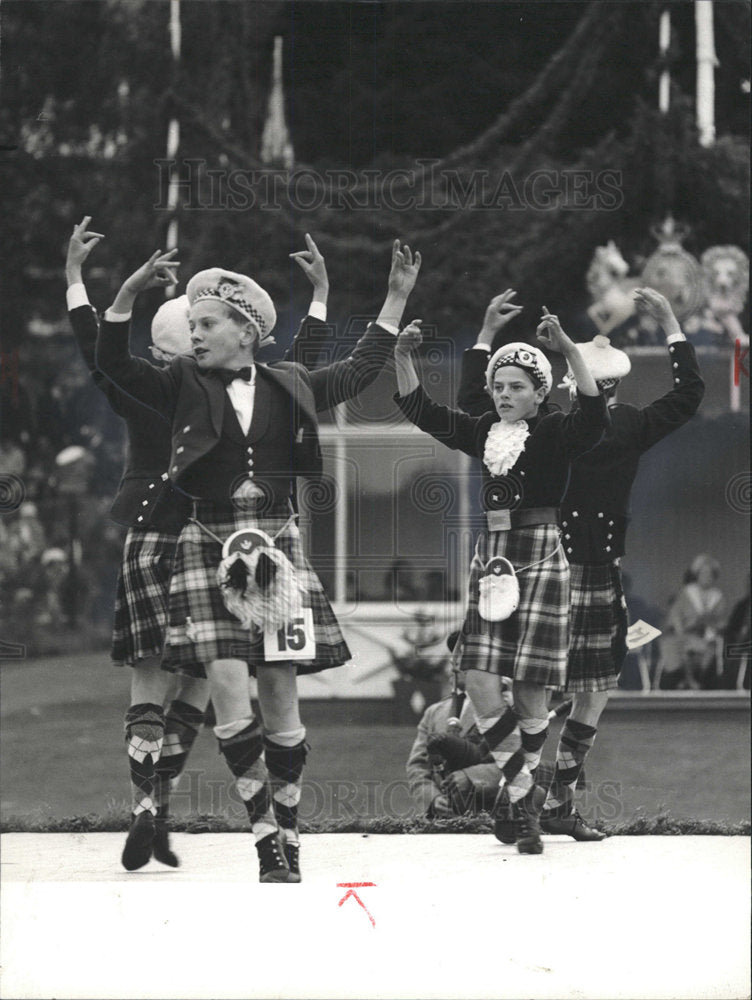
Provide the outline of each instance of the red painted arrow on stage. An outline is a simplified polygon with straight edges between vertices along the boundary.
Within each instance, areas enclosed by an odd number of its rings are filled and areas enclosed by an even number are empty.
[[[348,890],[339,902],[337,906],[341,907],[346,900],[351,897],[355,899],[357,903],[361,906],[367,915],[373,927],[375,928],[375,920],[357,893],[353,890],[357,888],[376,886],[374,882],[356,882],[354,883],[337,883],[337,887],[347,888]]]

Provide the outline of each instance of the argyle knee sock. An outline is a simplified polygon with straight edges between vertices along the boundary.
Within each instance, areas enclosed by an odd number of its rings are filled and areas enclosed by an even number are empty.
[[[598,729],[568,718],[560,735],[557,752],[555,773],[544,808],[546,813],[559,818],[568,816],[572,813],[575,789],[587,755],[593,744]]]
[[[290,733],[270,733],[264,737],[264,752],[272,793],[272,803],[276,819],[287,843],[298,843],[299,839],[297,824],[298,808],[301,795],[302,773],[309,748],[304,739],[306,730],[302,727]],[[297,741],[292,745],[288,745],[292,739]]]
[[[205,718],[204,713],[193,705],[176,699],[170,705],[165,717],[165,731],[161,754],[155,768],[154,789],[154,801],[159,819],[166,818],[169,811],[169,801],[172,784],[183,771],[189,754]]]
[[[259,721],[254,719],[244,719],[237,722],[214,727],[214,731],[219,741],[220,749],[232,774],[236,779],[236,788],[246,808],[256,843],[278,830],[271,808],[267,769],[263,757],[263,738]]]
[[[520,718],[518,722],[521,733],[521,743],[525,762],[534,779],[541,760],[542,750],[548,734],[548,720],[536,718]]]
[[[155,769],[160,756],[163,742],[165,721],[162,706],[151,703],[132,704],[125,714],[125,737],[129,763],[132,798],[132,813],[134,817],[146,811],[156,814],[156,806],[153,798]]]
[[[506,708],[500,716],[476,718],[476,722],[489,750],[501,772],[501,786],[506,785],[510,802],[515,802],[523,798],[533,785],[533,779],[525,758],[522,742],[522,737],[517,718],[512,708]]]

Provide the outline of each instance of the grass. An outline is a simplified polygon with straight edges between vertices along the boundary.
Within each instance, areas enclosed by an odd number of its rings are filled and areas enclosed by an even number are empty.
[[[85,656],[3,664],[0,674],[2,729],[0,735],[3,830],[124,830],[128,819],[128,784],[121,718],[128,699],[128,673],[111,668],[102,653]],[[587,765],[587,785],[577,804],[587,820],[614,834],[749,833],[749,719],[743,711],[607,712]],[[403,767],[414,736],[413,726],[355,725],[342,704],[343,724],[310,722],[315,713],[308,711],[310,752],[301,804],[302,827],[311,832],[486,832],[489,820],[460,818],[430,825],[414,818]],[[191,831],[246,828],[245,814],[211,732],[200,735],[173,801],[174,828]],[[553,758],[559,725],[553,726],[544,756]]]
[[[492,820],[486,813],[478,816],[435,820],[390,817],[358,818],[351,820],[326,820],[301,824],[301,833],[426,834],[489,834],[493,828]],[[746,821],[734,823],[709,820],[680,820],[664,812],[655,816],[640,816],[632,820],[620,823],[599,822],[597,826],[611,836],[750,836],[750,823]],[[108,811],[105,815],[90,815],[56,818],[10,817],[0,823],[0,833],[72,833],[126,832],[129,825],[129,815],[126,809]],[[248,833],[247,823],[242,820],[212,815],[195,815],[170,820],[171,830],[193,834],[214,833]]]

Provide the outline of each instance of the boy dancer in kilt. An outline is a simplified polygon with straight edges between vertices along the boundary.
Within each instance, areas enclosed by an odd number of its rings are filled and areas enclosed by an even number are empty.
[[[650,287],[635,291],[636,307],[658,321],[666,336],[671,368],[672,387],[664,396],[642,409],[615,402],[616,387],[631,368],[627,354],[611,347],[606,337],[597,337],[590,343],[579,345],[581,355],[605,397],[609,399],[610,428],[602,443],[573,462],[571,482],[562,507],[563,544],[570,564],[571,592],[571,640],[566,689],[572,696],[572,710],[562,730],[557,751],[556,770],[540,820],[543,832],[569,835],[580,841],[601,841],[605,834],[585,824],[573,804],[575,788],[587,755],[594,742],[601,713],[617,683],[626,653],[627,612],[621,581],[620,560],[624,553],[630,491],[643,453],[694,416],[705,393],[694,350],[686,340],[666,298]],[[482,383],[483,367],[495,335],[520,310],[511,301],[515,293],[509,290],[490,303],[477,344],[464,354],[457,404],[468,413],[481,414],[491,406]],[[575,394],[571,370],[564,381]]]
[[[79,347],[95,383],[127,425],[127,464],[110,514],[115,521],[128,526],[117,585],[112,651],[113,663],[132,667],[130,705],[125,714],[125,737],[132,790],[131,825],[122,854],[122,864],[129,872],[145,866],[151,857],[174,868],[180,863],[169,845],[167,822],[171,782],[181,774],[203,721],[209,693],[205,679],[184,676],[176,687],[169,674],[160,669],[165,634],[169,580],[178,535],[190,510],[188,498],[172,489],[165,475],[170,453],[170,429],[167,421],[156,417],[96,371],[95,356],[98,321],[83,284],[82,265],[103,236],[88,230],[90,217],[83,218],[70,239],[66,263],[67,299],[70,321]],[[156,314],[152,325],[153,353],[162,362],[191,353],[186,299],[166,302]]]
[[[127,425],[128,461],[112,511],[113,520],[128,526],[117,586],[112,654],[114,664],[131,666],[131,703],[125,715],[125,735],[132,790],[131,825],[121,859],[127,871],[143,867],[152,858],[175,868],[180,862],[169,846],[167,823],[171,783],[179,777],[202,724],[209,695],[208,683],[204,678],[170,674],[160,669],[167,619],[169,583],[177,538],[191,509],[188,497],[171,487],[166,472],[170,455],[170,425],[112,384],[96,368],[94,360],[98,321],[83,284],[82,266],[103,235],[88,231],[90,217],[85,217],[70,239],[66,263],[67,295],[70,321],[80,349],[95,382]],[[165,302],[152,321],[152,355],[165,365],[178,355],[192,355],[186,296]],[[314,286],[313,301],[298,337],[313,323],[325,321],[328,282],[322,257],[316,270],[304,268]],[[166,283],[155,273],[155,285]]]
[[[423,391],[408,351],[421,338],[416,323],[401,335],[397,349],[398,404],[409,420],[441,442],[483,460],[483,500],[488,528],[479,537],[470,572],[468,608],[463,626],[459,668],[467,671],[466,689],[475,711],[477,725],[500,771],[500,786],[511,802],[519,853],[539,854],[543,849],[537,817],[546,793],[533,782],[548,728],[546,687],[564,685],[569,635],[569,567],[560,542],[558,509],[566,490],[572,460],[601,439],[607,420],[605,404],[576,347],[561,329],[557,317],[545,314],[537,330],[539,341],[565,355],[576,378],[580,405],[571,415],[539,413],[552,387],[551,367],[541,350],[521,343],[510,344],[494,354],[486,368],[486,382],[496,410],[476,418],[434,403]],[[493,590],[497,585],[492,568],[507,559],[516,571],[520,591],[516,609],[494,607]],[[513,708],[504,703],[501,675],[513,677]]]
[[[370,326],[349,357],[311,374],[298,364],[261,365],[254,360],[257,351],[269,338],[277,317],[270,296],[250,278],[217,268],[194,275],[188,286],[194,360],[178,359],[164,372],[128,354],[128,321],[136,292],[170,261],[156,253],[129,281],[105,315],[98,342],[97,365],[117,386],[172,422],[172,446],[169,479],[194,498],[194,519],[180,533],[170,591],[167,668],[208,678],[217,719],[215,734],[246,806],[259,857],[261,882],[300,881],[297,815],[302,770],[307,749],[298,706],[296,674],[320,671],[346,662],[351,656],[319,581],[303,556],[298,529],[290,515],[293,480],[296,475],[317,476],[322,467],[316,414],[356,395],[376,377],[393,350],[398,325],[421,262],[395,243],[388,293],[377,323]],[[278,636],[247,629],[226,607],[216,580],[223,541],[240,529],[264,530],[297,572],[303,606],[302,626],[283,636],[283,661],[270,660]],[[256,675],[266,738],[252,713],[248,688],[248,671]],[[267,784],[267,765],[272,781],[275,818]],[[255,574],[259,589],[270,584]]]

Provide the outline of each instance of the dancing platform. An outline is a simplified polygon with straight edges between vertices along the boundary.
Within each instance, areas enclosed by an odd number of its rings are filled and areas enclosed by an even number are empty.
[[[139,872],[126,873],[118,862],[124,834],[17,834],[2,836],[2,996],[17,998],[144,998],[287,998],[430,997],[681,1000],[749,997],[749,837],[614,837],[598,844],[578,844],[565,837],[544,837],[544,855],[525,858],[486,835],[410,835],[314,834],[303,837],[301,885],[259,885],[252,839],[244,834],[173,834],[173,844],[183,863],[176,871],[152,862]]]

